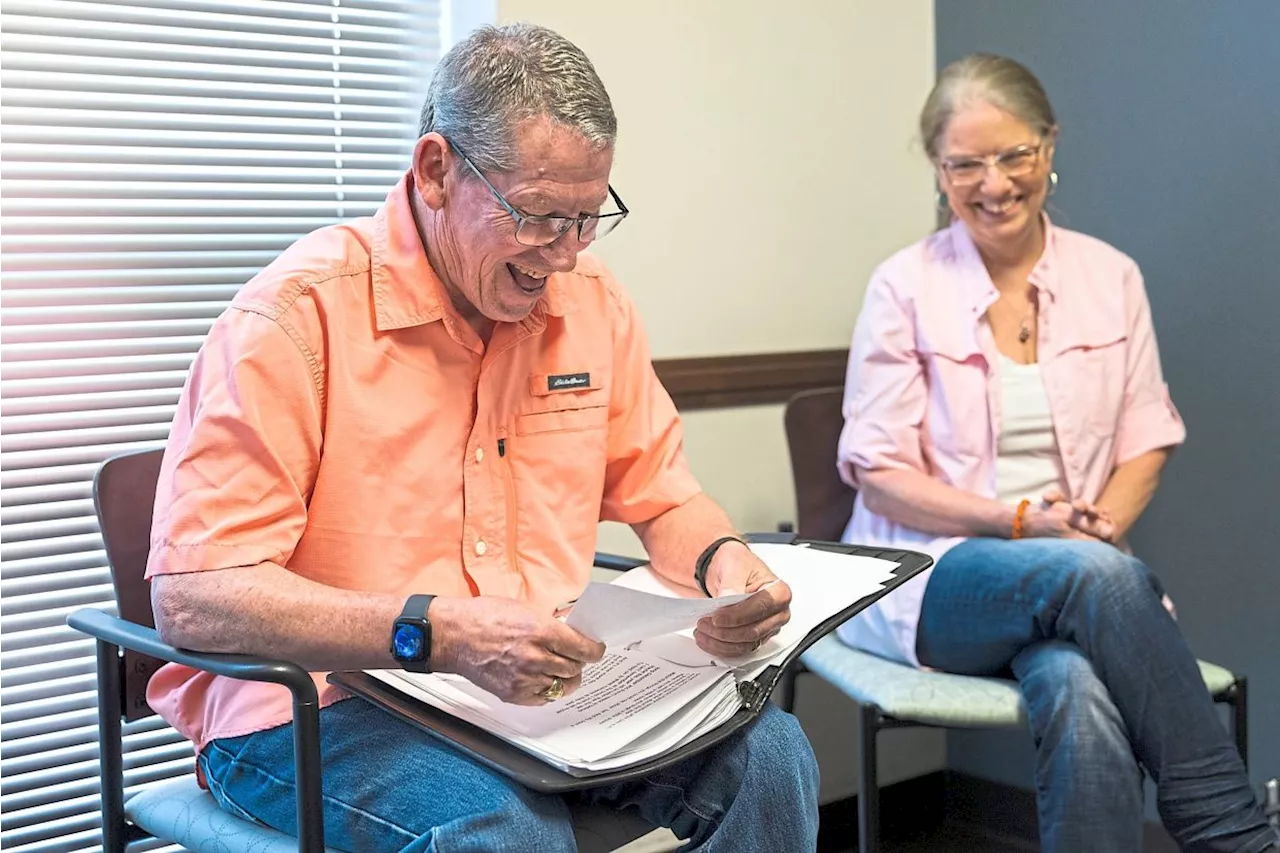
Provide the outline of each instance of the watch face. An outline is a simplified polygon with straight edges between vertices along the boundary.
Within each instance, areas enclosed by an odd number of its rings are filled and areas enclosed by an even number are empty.
[[[395,658],[402,660],[415,661],[424,658],[424,631],[420,625],[410,624],[397,624],[392,639],[392,651]]]

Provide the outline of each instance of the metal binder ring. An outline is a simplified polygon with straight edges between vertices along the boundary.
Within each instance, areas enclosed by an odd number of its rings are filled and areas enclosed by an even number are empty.
[[[565,692],[564,684],[561,678],[553,676],[551,684],[537,695],[549,702],[553,702],[560,699],[564,696]]]

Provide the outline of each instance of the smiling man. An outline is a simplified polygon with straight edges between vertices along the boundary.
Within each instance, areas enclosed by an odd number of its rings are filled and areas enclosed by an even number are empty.
[[[702,492],[686,466],[678,415],[652,369],[645,337],[632,303],[602,264],[583,251],[622,222],[628,211],[609,181],[617,126],[608,95],[583,52],[546,28],[519,25],[480,30],[443,57],[430,86],[410,168],[375,217],[317,231],[299,241],[246,285],[212,329],[184,388],[160,476],[148,570],[157,625],[165,640],[187,648],[288,658],[314,671],[320,693],[326,839],[330,846],[353,851],[564,850],[575,846],[566,799],[527,790],[324,681],[328,670],[396,667],[459,674],[511,703],[544,704],[570,694],[604,647],[554,619],[556,604],[576,597],[588,581],[599,519],[630,523],[663,575],[706,594],[756,593],[700,624],[696,640],[713,654],[744,655],[771,637],[789,618],[790,591],[738,540],[725,513]],[[696,850],[813,850],[817,841],[817,773],[812,751],[794,719],[770,706],[743,734],[651,778],[576,795],[598,803],[636,806],[651,824],[669,826]],[[280,686],[236,682],[170,664],[151,680],[150,704],[196,744],[200,772],[222,808],[294,833],[290,699]]]

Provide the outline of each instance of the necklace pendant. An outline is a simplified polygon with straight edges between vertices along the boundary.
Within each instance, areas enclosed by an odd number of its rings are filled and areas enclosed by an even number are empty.
[[[1031,332],[1028,326],[1022,325],[1018,335],[1019,342],[1024,344],[1029,340]]]

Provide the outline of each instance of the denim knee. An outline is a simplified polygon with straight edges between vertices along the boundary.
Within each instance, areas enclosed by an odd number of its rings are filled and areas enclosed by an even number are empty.
[[[1154,592],[1158,595],[1160,590],[1159,584],[1154,575],[1142,561],[1105,543],[1081,541],[1073,543],[1072,552],[1074,558],[1070,564],[1069,577],[1072,586],[1086,591],[1090,596],[1123,597],[1137,594],[1148,596]]]
[[[1090,662],[1076,647],[1063,643],[1051,643],[1050,646],[1062,646],[1062,651],[1056,654],[1052,648],[1044,649],[1049,655],[1037,669],[1034,677],[1022,679],[1021,684],[1031,715],[1037,741],[1051,725],[1065,736],[1084,736],[1115,727],[1120,719],[1111,695],[1098,677]]]
[[[777,803],[816,801],[818,788],[818,768],[816,759],[808,740],[796,717],[771,705],[767,706],[753,724],[746,739],[748,758],[743,784],[759,791],[768,791],[769,799]]]
[[[560,808],[541,808],[516,797],[510,797],[490,816],[501,828],[500,832],[495,834],[513,841],[522,849],[544,851],[571,851],[577,849],[569,810],[560,802],[554,804]],[[542,795],[538,799],[546,803]]]

